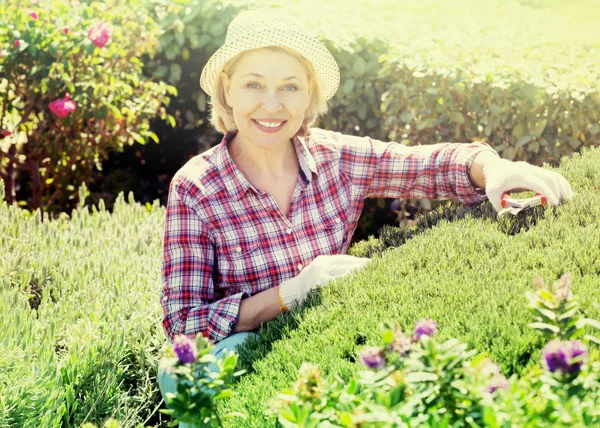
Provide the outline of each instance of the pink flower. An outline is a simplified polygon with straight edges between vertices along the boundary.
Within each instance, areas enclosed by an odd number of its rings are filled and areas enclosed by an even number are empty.
[[[65,35],[69,33],[70,29],[67,27],[66,26],[63,30],[63,31]]]
[[[19,47],[22,41],[20,39],[16,39],[18,40],[15,40],[14,45],[14,47]]]
[[[2,130],[1,133],[1,134],[3,137],[7,137],[13,134],[11,132],[6,130]]]
[[[65,97],[62,99],[58,99],[50,103],[49,104],[49,109],[57,116],[62,118],[67,116],[76,109],[76,103],[70,100],[70,94],[66,93]]]
[[[111,30],[108,23],[99,23],[90,28],[88,32],[88,38],[90,38],[95,46],[99,48],[103,48],[109,40],[111,35]]]
[[[29,16],[35,20],[39,19],[38,18],[38,14],[36,12],[33,12],[29,13]]]

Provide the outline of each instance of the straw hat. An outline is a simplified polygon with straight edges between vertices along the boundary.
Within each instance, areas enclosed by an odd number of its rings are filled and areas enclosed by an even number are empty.
[[[227,30],[225,44],[214,53],[205,66],[200,77],[200,86],[210,97],[213,83],[225,63],[239,53],[248,50],[271,46],[284,46],[298,53],[310,61],[316,71],[318,83],[325,100],[330,99],[336,93],[340,80],[339,69],[335,60],[331,54],[321,42],[305,27],[293,19],[282,10],[267,8],[240,12],[232,21]]]

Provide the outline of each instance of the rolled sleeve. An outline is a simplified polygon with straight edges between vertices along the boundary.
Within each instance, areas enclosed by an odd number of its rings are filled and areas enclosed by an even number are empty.
[[[458,169],[455,178],[456,195],[459,201],[464,204],[468,209],[488,199],[484,189],[476,189],[472,184],[469,178],[469,170],[476,156],[481,153],[487,151],[491,152],[498,156],[498,153],[494,150],[485,142],[475,142],[467,144],[459,144],[460,148],[456,150],[454,162]]]
[[[456,198],[468,207],[475,205],[487,199],[484,191],[475,189],[469,179],[468,173],[475,156],[483,151],[490,151],[498,155],[486,142],[460,143],[441,143],[429,145],[408,146],[394,142],[384,142],[365,137],[357,137],[344,135],[337,133],[336,137],[341,148],[341,169],[355,186],[359,188],[364,197],[412,198],[431,199],[449,199]]]
[[[214,268],[214,239],[193,208],[193,200],[184,186],[174,178],[170,186],[166,212],[162,268],[162,288],[160,299],[164,314],[163,321],[163,328],[171,343],[177,334],[193,335],[200,333],[212,341],[217,342],[229,335],[239,315],[240,302],[243,296],[243,292],[215,301],[215,293],[213,280]]]

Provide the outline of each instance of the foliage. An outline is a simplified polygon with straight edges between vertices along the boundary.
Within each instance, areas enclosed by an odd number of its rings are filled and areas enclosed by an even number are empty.
[[[6,205],[0,184],[0,313],[0,330],[4,333],[0,348],[0,427],[77,427],[86,422],[102,423],[112,417],[119,420],[124,427],[134,427],[155,417],[162,400],[155,382],[159,351],[165,342],[161,324],[162,314],[158,298],[162,236],[158,231],[164,226],[164,209],[158,204],[136,204],[130,193],[128,203],[121,193],[111,215],[100,202],[99,207],[85,206],[86,187],[80,188],[78,205],[70,217],[66,215],[41,223],[39,210],[31,215],[14,205]]]
[[[530,325],[558,342],[562,358],[569,371],[565,373],[548,364],[549,359],[547,350],[552,341],[546,347],[542,362],[544,369],[537,367],[520,379],[515,375],[508,381],[501,373],[499,368],[484,354],[477,355],[455,339],[437,340],[433,330],[418,336],[420,326],[416,325],[412,341],[407,339],[397,322],[382,324],[381,346],[366,348],[362,351],[362,361],[369,370],[359,372],[359,376],[347,382],[339,377],[330,385],[322,376],[318,366],[306,363],[300,368],[300,376],[293,388],[283,391],[273,403],[280,423],[285,427],[319,427],[323,426],[362,427],[378,426],[383,427],[443,426],[464,427],[482,426],[499,427],[519,426],[523,427],[594,426],[600,424],[600,414],[596,411],[600,396],[600,364],[597,351],[588,363],[586,344],[579,344],[582,353],[579,359],[568,359],[565,340],[577,337],[575,329],[568,334],[534,323]],[[540,278],[536,278],[537,290],[535,294],[528,292],[531,301],[530,306],[536,319],[549,318],[569,326],[592,325],[600,329],[600,323],[582,317],[570,290],[570,275],[566,274],[550,289],[545,287]],[[597,343],[598,339],[589,335],[584,342],[591,340]],[[548,307],[555,308],[549,313]]]
[[[143,14],[142,0],[123,2],[112,0],[105,2],[66,0],[17,1],[9,0],[0,10],[0,74],[0,128],[4,131],[0,146],[0,175],[6,182],[8,203],[16,202],[16,181],[31,186],[31,211],[41,207],[51,209],[55,203],[61,208],[76,196],[75,187],[89,179],[94,167],[101,170],[101,159],[106,159],[110,150],[122,150],[124,145],[136,142],[144,144],[148,138],[158,142],[158,136],[149,130],[149,120],[160,114],[164,120],[168,117],[165,108],[170,100],[169,95],[176,95],[176,88],[147,78],[142,73],[143,62],[138,58],[145,54],[152,56],[157,47],[160,29],[148,14]]]
[[[545,344],[543,338],[528,326],[530,317],[526,310],[525,293],[534,277],[557,278],[570,271],[573,276],[573,291],[579,295],[583,314],[590,318],[599,318],[600,308],[593,305],[598,285],[600,236],[595,225],[600,221],[600,168],[600,149],[592,148],[570,158],[563,158],[559,171],[567,178],[575,192],[575,198],[558,207],[545,207],[543,213],[530,212],[523,215],[530,223],[529,229],[522,227],[520,232],[514,234],[511,224],[526,221],[519,218],[498,218],[487,202],[458,216],[458,208],[453,202],[445,217],[433,212],[420,219],[423,226],[410,236],[394,238],[391,227],[385,250],[379,250],[376,238],[351,248],[353,255],[367,256],[369,245],[373,250],[371,263],[362,271],[345,280],[335,281],[310,298],[304,306],[278,317],[261,328],[257,337],[246,341],[240,349],[240,367],[249,371],[234,387],[235,394],[228,403],[221,403],[223,411],[246,408],[249,416],[246,426],[275,426],[277,417],[266,415],[264,403],[296,379],[303,362],[310,361],[319,365],[325,377],[340,376],[346,383],[357,374],[356,363],[361,346],[377,342],[377,325],[383,320],[393,318],[404,326],[413,324],[416,320],[428,316],[440,323],[437,336],[441,343],[452,338],[489,356],[507,376],[524,376],[537,364]]]
[[[207,100],[198,83],[202,68],[212,53],[223,44],[229,22],[242,9],[269,6],[284,8],[317,33],[336,59],[341,71],[340,89],[331,101],[331,113],[319,121],[319,127],[408,144],[429,144],[443,141],[468,142],[479,140],[487,141],[506,158],[524,160],[537,164],[554,162],[584,146],[598,145],[600,134],[597,110],[599,80],[595,65],[600,58],[600,34],[593,22],[570,21],[568,15],[548,9],[535,9],[513,2],[490,0],[474,5],[467,1],[451,2],[387,2],[363,0],[354,8],[344,8],[340,1],[306,3],[298,0],[272,2],[217,0],[180,0],[175,3],[158,0],[151,3],[153,12],[166,30],[160,41],[161,56],[148,64],[150,73],[180,86],[184,99],[192,98],[194,102],[182,102],[181,126],[193,126],[207,121],[193,109],[208,112]],[[208,144],[215,138],[207,127]]]
[[[236,417],[245,418],[245,414],[240,412],[231,412],[220,416],[216,406],[218,400],[223,400],[232,395],[232,391],[227,387],[231,380],[243,374],[244,370],[234,372],[237,362],[237,354],[233,351],[229,351],[220,359],[209,353],[214,345],[207,339],[201,335],[197,335],[195,339],[188,338],[183,334],[175,339],[173,346],[168,348],[160,362],[177,377],[177,393],[167,393],[167,402],[169,409],[160,412],[174,416],[174,425],[178,422],[183,422],[204,427],[222,426],[222,421]]]

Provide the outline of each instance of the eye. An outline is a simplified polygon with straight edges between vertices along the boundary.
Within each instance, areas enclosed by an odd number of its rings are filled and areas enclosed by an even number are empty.
[[[251,86],[253,85],[256,85],[257,88],[259,86],[258,83],[250,83],[246,85],[248,86],[246,87],[252,88],[250,89],[255,89]]]
[[[292,88],[291,90],[295,91],[295,90],[299,89],[294,85],[290,84],[285,86],[287,87],[285,88]]]

